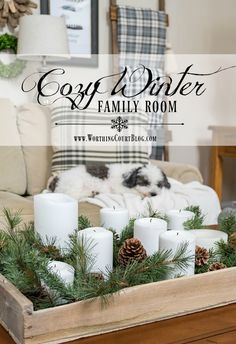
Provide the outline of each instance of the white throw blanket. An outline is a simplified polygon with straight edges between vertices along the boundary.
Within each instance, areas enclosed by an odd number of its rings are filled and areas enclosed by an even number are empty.
[[[87,198],[86,201],[104,208],[105,207],[120,207],[127,208],[131,219],[143,215],[148,214],[148,210],[151,205],[152,210],[157,210],[161,212],[164,212],[171,209],[182,209],[192,205],[199,205],[202,211],[205,216],[204,225],[210,225],[217,224],[217,218],[221,210],[220,203],[217,195],[213,189],[198,182],[193,182],[186,184],[181,183],[173,179],[169,178],[168,179],[171,184],[171,190],[162,189],[161,194],[157,196],[143,199],[138,195],[127,193],[122,195],[116,194],[100,194],[92,198]]]

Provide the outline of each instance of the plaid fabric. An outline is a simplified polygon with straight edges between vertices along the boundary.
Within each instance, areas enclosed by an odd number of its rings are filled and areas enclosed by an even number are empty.
[[[126,65],[131,72],[137,68],[140,64],[152,69],[154,79],[155,78],[163,74],[166,46],[167,15],[163,12],[159,11],[155,11],[148,9],[136,8],[128,6],[118,6],[118,40],[120,63],[121,70]],[[163,120],[163,115],[160,111],[157,113],[149,113],[149,117],[148,121],[150,124],[149,129],[153,131],[156,126],[156,135],[160,130],[164,131],[164,129],[159,127]],[[140,89],[145,83],[145,75],[141,76],[135,83],[128,83],[129,87],[129,94],[135,94],[136,89]],[[156,145],[152,148],[152,156],[160,156],[161,148]],[[163,94],[159,94],[157,101],[161,101],[165,99]],[[142,97],[147,96],[143,92]]]
[[[123,80],[123,83],[126,84],[125,95],[131,97],[141,91],[145,86],[148,80],[148,73],[143,73],[143,66],[132,68],[134,67],[126,66],[127,72]],[[160,110],[157,112],[150,112],[147,114],[148,116],[149,129],[152,129],[163,122],[163,118],[164,114]],[[166,99],[163,88],[157,98],[153,97],[148,97],[148,90],[141,93],[138,97],[141,98],[152,101],[157,100],[160,102]],[[157,79],[163,76],[163,71],[157,67],[156,69],[152,69],[153,79]],[[166,81],[164,77],[160,82]]]
[[[81,164],[86,165],[117,163],[137,163],[144,164],[148,163],[148,146],[136,145],[131,143],[128,145],[121,142],[116,142],[112,144],[99,142],[94,145],[86,141],[82,142],[73,142],[74,136],[87,135],[92,132],[96,135],[113,135],[117,133],[111,127],[111,119],[114,119],[116,115],[97,113],[96,109],[89,109],[89,111],[84,111],[80,112],[75,110],[72,111],[69,106],[59,106],[52,109],[51,124],[52,122],[51,136],[54,152],[52,160],[52,173],[55,173],[67,170]],[[147,126],[136,126],[132,127],[132,123],[147,123],[147,115],[141,112],[128,117],[130,128],[122,132],[123,136],[129,134],[129,130],[135,130],[135,134],[142,134],[146,133]],[[122,118],[127,118],[127,115],[121,115]],[[77,123],[77,125],[71,125],[71,123]]]
[[[151,67],[151,66],[163,69],[164,65],[164,60],[166,45],[166,37],[167,15],[163,12],[159,11],[155,11],[148,9],[136,8],[128,6],[118,6],[118,44],[121,61],[121,65],[133,65],[142,63],[147,66]]]

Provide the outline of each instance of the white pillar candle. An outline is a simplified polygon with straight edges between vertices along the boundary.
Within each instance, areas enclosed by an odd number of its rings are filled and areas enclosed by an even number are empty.
[[[105,229],[101,227],[92,227],[79,231],[78,236],[80,240],[82,240],[86,247],[89,251],[89,255],[91,255],[92,261],[93,266],[92,267],[91,272],[96,273],[101,273],[105,274],[109,271],[112,271],[113,265],[113,236],[112,232]]]
[[[188,243],[187,249],[185,253],[185,257],[192,257],[191,261],[189,261],[189,265],[185,269],[175,268],[174,271],[169,274],[168,273],[168,278],[173,278],[179,275],[184,276],[189,276],[194,275],[195,269],[195,255],[196,239],[194,235],[188,231],[177,231],[171,230],[173,231],[168,231],[160,235],[160,250],[163,251],[171,250],[172,252],[171,257],[172,259],[176,252],[180,247],[180,246],[186,243]]]
[[[225,233],[221,231],[215,230],[201,229],[198,229],[194,230],[189,231],[196,236],[196,245],[204,248],[208,250],[216,249],[217,248],[216,243],[222,240],[223,240],[226,244],[228,240],[228,235]]]
[[[136,238],[140,240],[147,253],[148,256],[152,255],[158,251],[159,249],[159,237],[161,233],[167,231],[167,222],[161,219],[151,218],[143,218],[141,219],[137,219],[134,224],[134,238]]]
[[[119,208],[113,207],[115,208],[104,208],[100,210],[100,222],[101,226],[107,229],[111,229],[115,230],[118,235],[120,235],[122,231],[128,225],[129,221],[129,216],[128,211],[127,209]]]
[[[53,273],[59,277],[64,283],[64,284],[68,286],[73,284],[74,280],[74,276],[75,272],[74,268],[70,265],[66,263],[58,261],[50,261],[48,264],[48,268],[51,273]]]
[[[69,240],[69,235],[73,233],[74,230],[78,228],[78,205],[77,201],[66,195],[57,193],[49,193],[45,194],[41,194],[34,196],[34,215],[35,229],[40,235],[44,240],[48,237],[56,237],[56,245],[65,248]]]
[[[194,217],[194,213],[189,211],[181,210],[171,210],[166,213],[166,214],[168,218],[168,229],[171,230],[184,230],[184,223],[189,220],[190,220]]]

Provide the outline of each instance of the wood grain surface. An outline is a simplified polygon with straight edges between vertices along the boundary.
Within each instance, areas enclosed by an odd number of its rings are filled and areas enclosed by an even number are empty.
[[[185,344],[189,343],[200,344],[207,344],[211,343],[222,344],[236,344],[236,304],[219,308],[190,315],[146,325],[108,334],[77,340],[69,343],[76,344],[144,344]],[[0,326],[0,344],[13,344],[12,340]]]

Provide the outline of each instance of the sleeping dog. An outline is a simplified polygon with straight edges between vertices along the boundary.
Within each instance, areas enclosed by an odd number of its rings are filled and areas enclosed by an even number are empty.
[[[153,165],[115,164],[108,164],[110,165],[96,166],[79,166],[64,172],[57,176],[51,177],[48,184],[48,188],[51,192],[64,193],[78,200],[94,196],[101,193],[115,193],[113,194],[134,193],[140,195],[143,197],[150,197],[158,195],[163,188],[170,189],[171,186],[165,174],[157,167]]]

